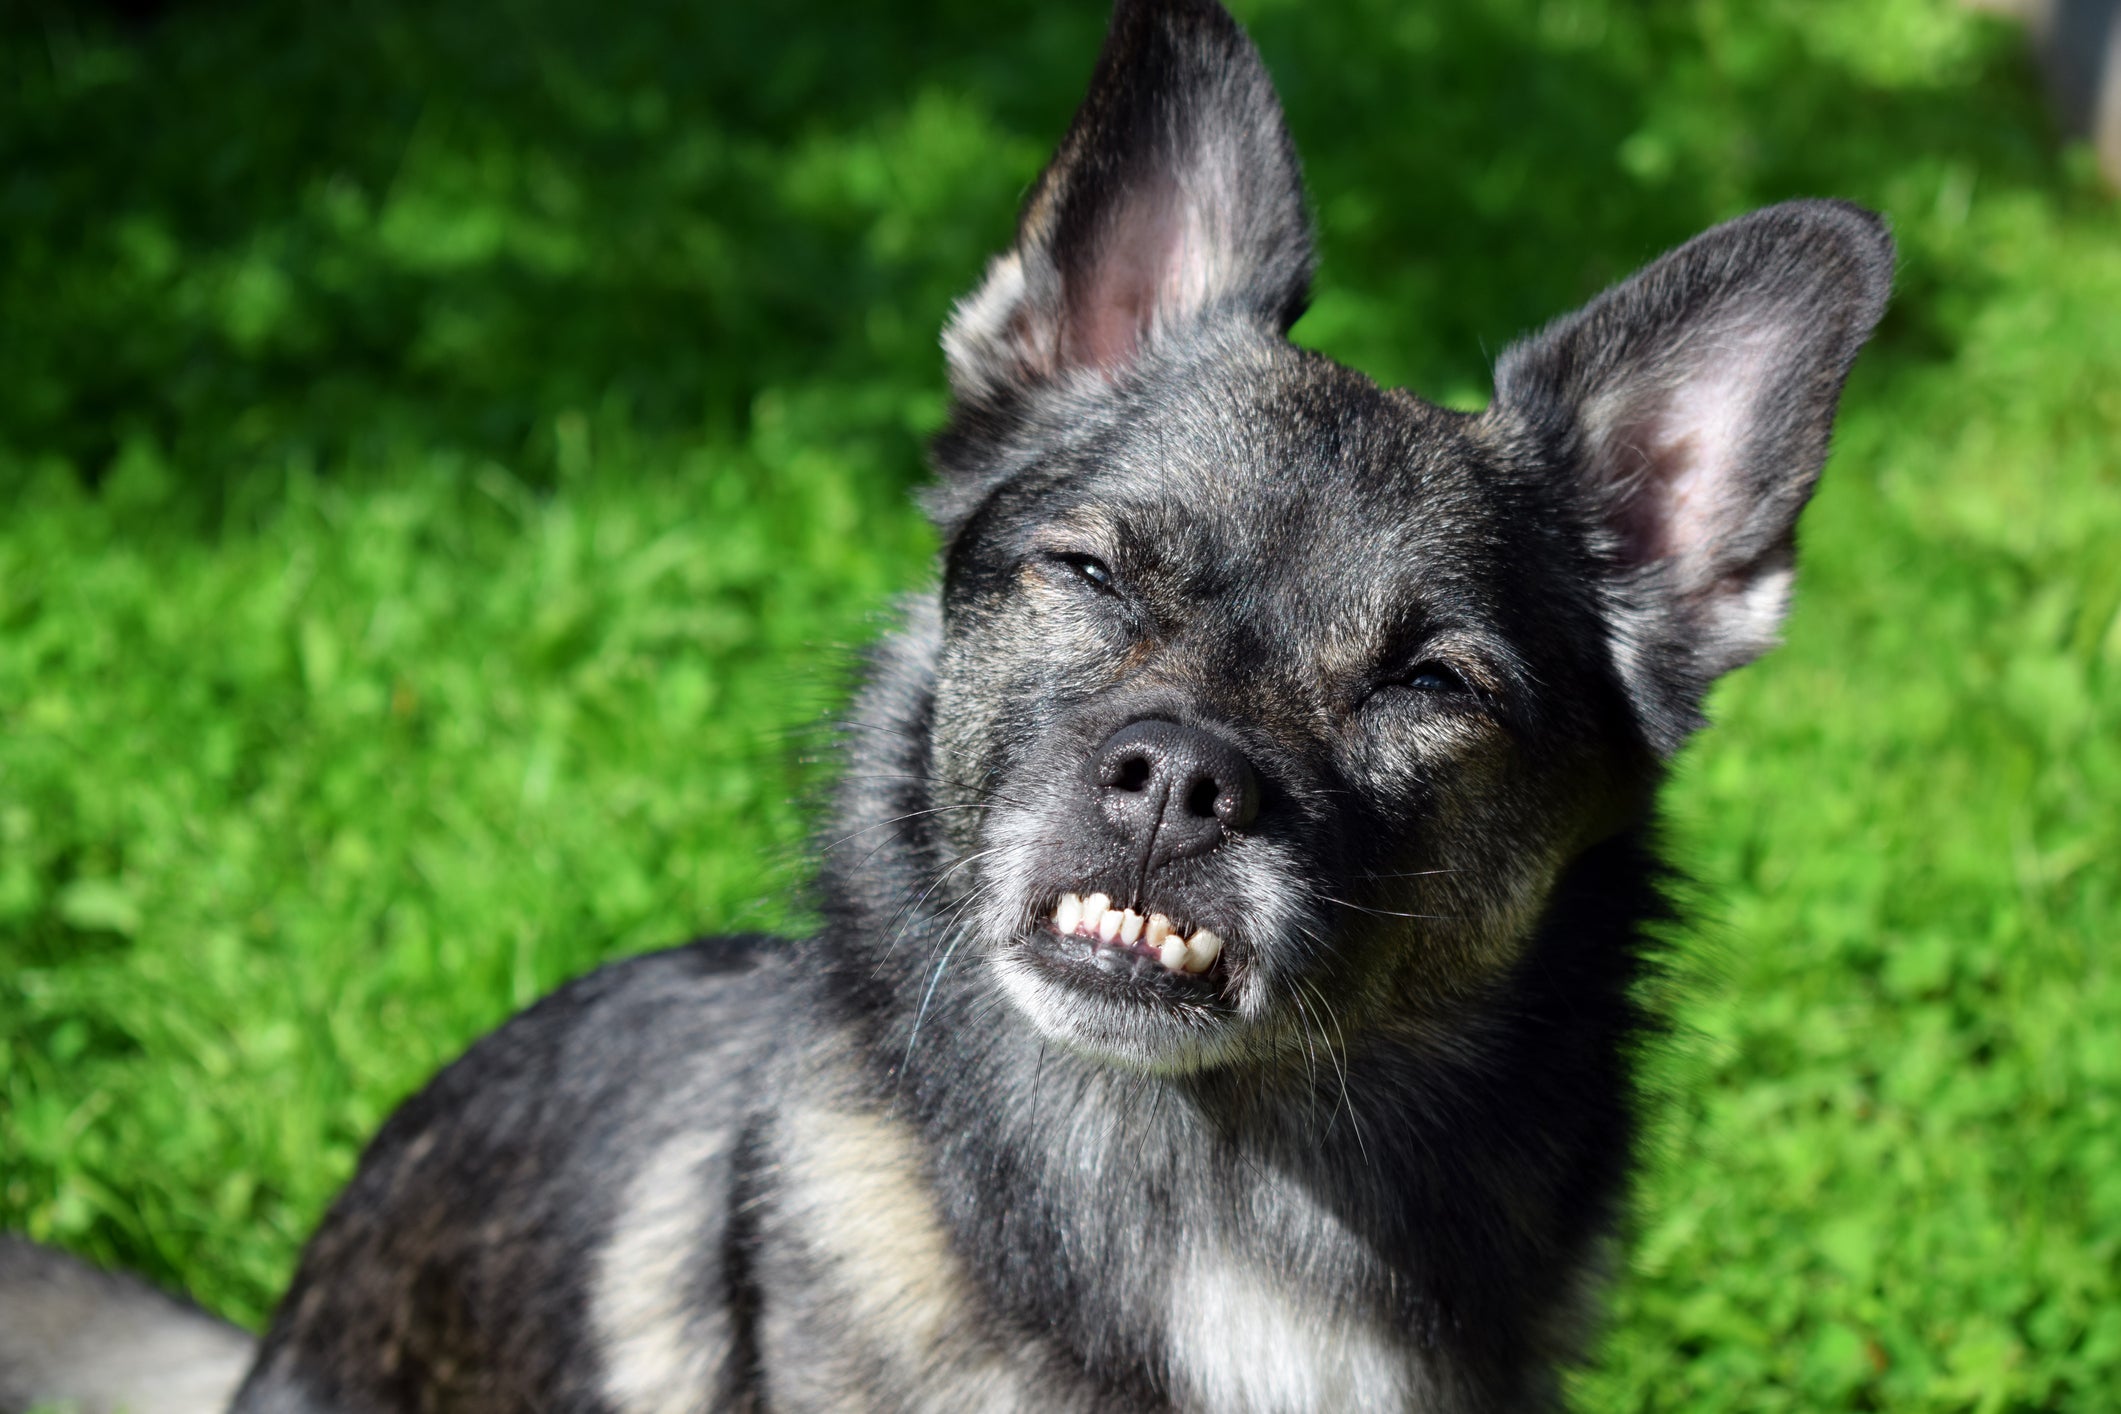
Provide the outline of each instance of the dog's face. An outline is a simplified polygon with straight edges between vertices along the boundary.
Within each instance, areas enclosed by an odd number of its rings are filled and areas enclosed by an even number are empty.
[[[1575,557],[1525,524],[1553,511],[1516,494],[1474,420],[1383,391],[1327,361],[1234,329],[1149,371],[1104,419],[999,488],[959,532],[950,558],[934,764],[955,804],[959,849],[982,892],[972,906],[1009,994],[1048,1033],[1144,1064],[1206,1062],[1248,1039],[1297,1042],[1320,1027],[1419,1014],[1509,961],[1559,864],[1604,817],[1621,706]]]
[[[930,765],[946,823],[950,907],[1025,1020],[1052,1039],[1122,1065],[1176,1070],[1297,1051],[1329,1029],[1448,1029],[1516,959],[1560,872],[1587,847],[1641,816],[1660,761],[1689,730],[1708,681],[1771,643],[1787,593],[1793,522],[1816,476],[1842,375],[1882,304],[1891,255],[1873,219],[1826,203],[1779,208],[1711,232],[1504,357],[1488,413],[1452,414],[1292,347],[1282,335],[1302,304],[1310,257],[1298,179],[1269,86],[1242,33],[1212,4],[1122,5],[1085,107],[1028,204],[1019,237],[948,333],[958,407],[943,441],[944,621]]]

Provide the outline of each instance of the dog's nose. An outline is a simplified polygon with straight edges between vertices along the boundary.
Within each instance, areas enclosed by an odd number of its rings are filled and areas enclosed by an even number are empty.
[[[1106,739],[1094,758],[1094,777],[1103,811],[1129,843],[1146,850],[1148,867],[1207,852],[1221,842],[1226,831],[1241,831],[1252,823],[1259,809],[1259,782],[1249,762],[1236,746],[1207,730],[1154,719],[1133,722]]]

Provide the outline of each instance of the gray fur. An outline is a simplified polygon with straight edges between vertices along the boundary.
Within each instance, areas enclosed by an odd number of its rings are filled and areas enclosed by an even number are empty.
[[[0,1234],[0,1409],[17,1410],[64,1398],[81,1414],[206,1414],[224,1409],[254,1355],[254,1342],[247,1334],[131,1278],[105,1273],[14,1237]]]
[[[1236,24],[1206,0],[1123,0],[1083,110],[1027,203],[1015,245],[951,321],[952,421],[935,446],[941,572],[876,651],[852,714],[819,877],[824,928],[813,940],[711,939],[582,978],[480,1042],[388,1121],[312,1242],[235,1407],[240,1411],[1072,1410],[1551,1409],[1585,1332],[1633,1157],[1644,926],[1665,916],[1653,794],[1711,679],[1770,643],[1842,381],[1890,283],[1891,248],[1877,219],[1837,203],[1791,203],[1717,228],[1506,354],[1487,414],[1450,413],[1287,343],[1312,261],[1298,172],[1264,70]],[[1058,900],[1093,891],[1224,940],[1198,974],[1053,926]]]

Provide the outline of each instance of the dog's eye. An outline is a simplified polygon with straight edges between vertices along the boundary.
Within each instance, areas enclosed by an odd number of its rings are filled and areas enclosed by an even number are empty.
[[[1471,686],[1459,671],[1439,660],[1423,660],[1376,683],[1364,700],[1412,711],[1468,709],[1485,712],[1488,705],[1482,694]]]
[[[1069,552],[1055,554],[1052,558],[1085,582],[1103,592],[1110,593],[1116,592],[1114,577],[1109,567],[1097,557],[1086,554]]]
[[[1428,661],[1415,666],[1403,681],[1406,686],[1417,691],[1443,693],[1466,694],[1469,690],[1463,678],[1447,665],[1434,661]]]

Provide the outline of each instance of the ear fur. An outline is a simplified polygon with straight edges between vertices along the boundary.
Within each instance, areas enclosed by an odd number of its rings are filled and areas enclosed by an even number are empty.
[[[1060,147],[1025,202],[1014,247],[993,262],[982,286],[958,305],[944,336],[953,389],[967,404],[1006,399],[1084,372],[1115,377],[1160,333],[1215,313],[1232,312],[1284,333],[1305,306],[1312,256],[1298,163],[1268,76],[1255,50],[1235,21],[1212,0],[1119,0],[1086,97]]]
[[[1882,219],[1862,208],[1836,201],[1795,201],[1716,226],[1506,352],[1498,363],[1490,427],[1573,477],[1607,560],[1615,658],[1658,750],[1669,753],[1698,725],[1701,699],[1715,677],[1758,656],[1777,640],[1793,574],[1795,520],[1817,483],[1841,389],[1854,358],[1885,309],[1893,268],[1893,245]]]

